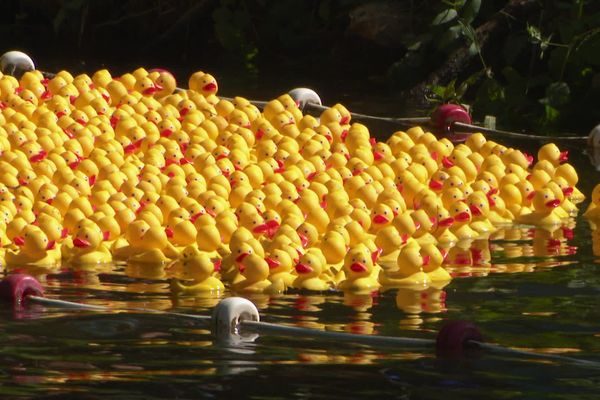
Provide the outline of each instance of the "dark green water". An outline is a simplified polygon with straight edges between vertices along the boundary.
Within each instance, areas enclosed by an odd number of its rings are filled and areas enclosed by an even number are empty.
[[[483,352],[478,358],[456,361],[439,360],[432,349],[383,349],[318,340],[264,336],[239,348],[225,348],[214,342],[206,326],[185,318],[133,312],[111,313],[66,310],[33,305],[17,310],[5,307],[0,313],[0,398],[109,398],[113,399],[280,398],[293,399],[316,398],[457,398],[580,399],[600,398],[600,369],[571,363]],[[600,274],[590,227],[578,217],[573,239],[563,238],[557,247],[520,233],[517,240],[491,241],[492,266],[455,279],[443,289],[420,292],[390,290],[373,297],[351,297],[338,292],[324,295],[291,294],[275,297],[252,297],[265,321],[357,333],[432,338],[446,320],[462,319],[476,322],[489,342],[600,362]],[[50,297],[118,307],[140,307],[207,315],[218,300],[186,299],[177,302],[170,297],[163,272],[115,265],[102,271],[58,271],[48,274],[37,272]],[[354,111],[406,117],[407,110],[396,110],[391,95],[363,97],[355,86],[337,92],[327,88],[326,103],[342,102]],[[581,146],[558,145],[571,151],[571,161],[580,173],[579,189],[588,195],[600,177]],[[264,99],[289,89],[276,80],[258,98]],[[382,138],[394,131],[392,127],[369,124],[372,134]],[[540,146],[538,142],[507,142],[512,146],[531,151]],[[242,94],[252,98],[251,92],[223,90],[224,95]],[[308,85],[312,82],[297,82],[290,86]]]

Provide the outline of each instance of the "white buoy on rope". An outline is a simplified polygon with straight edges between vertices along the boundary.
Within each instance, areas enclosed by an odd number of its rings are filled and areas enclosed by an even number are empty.
[[[32,59],[28,55],[20,51],[15,50],[6,52],[0,56],[0,71],[5,74],[11,75],[19,79],[21,75],[26,72],[35,70],[35,65]]]

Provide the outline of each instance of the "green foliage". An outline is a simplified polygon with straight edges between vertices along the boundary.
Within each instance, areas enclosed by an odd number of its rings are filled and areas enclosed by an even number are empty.
[[[449,7],[436,15],[432,25],[445,24],[448,29],[440,36],[431,36],[438,44],[438,49],[448,49],[460,36],[470,43],[469,51],[480,56],[481,71],[462,80],[454,79],[447,85],[436,85],[429,87],[434,96],[429,100],[433,102],[443,101],[472,103],[476,118],[482,118],[486,115],[495,115],[503,126],[546,132],[552,132],[564,129],[579,129],[585,133],[598,122],[597,111],[600,107],[600,27],[600,8],[584,0],[571,2],[543,1],[543,11],[526,24],[512,24],[510,32],[503,40],[503,52],[484,56],[478,46],[471,18],[466,18],[464,9],[469,3],[458,2],[448,3]]]

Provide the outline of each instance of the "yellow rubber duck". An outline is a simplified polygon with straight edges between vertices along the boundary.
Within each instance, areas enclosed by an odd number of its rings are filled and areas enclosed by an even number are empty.
[[[475,191],[465,200],[471,211],[472,219],[470,224],[471,228],[481,235],[495,231],[496,229],[490,221],[488,217],[490,209],[488,197],[481,191]],[[512,185],[516,193],[518,193],[520,199],[520,193],[516,187]]]
[[[291,271],[294,271],[294,264],[292,256],[290,254],[296,250],[292,249],[290,251],[286,251],[282,248],[276,248],[270,252],[265,260],[269,267],[269,280],[273,283],[278,281],[282,281],[283,285],[286,288],[291,287],[297,276]]]
[[[94,224],[88,224],[78,229],[73,236],[72,243],[74,247],[70,252],[69,263],[75,265],[83,265],[106,264],[112,262],[112,256],[110,251],[103,243],[103,236],[102,232],[98,226]]]
[[[269,266],[266,260],[255,253],[245,253],[245,255],[239,262],[242,278],[239,282],[234,282],[232,285],[232,289],[237,292],[252,293],[282,293],[285,289],[284,283],[281,279],[274,282],[269,281]]]
[[[225,289],[222,281],[212,274],[218,270],[217,264],[213,262],[209,256],[204,253],[197,251],[193,246],[186,249],[182,252],[184,258],[181,261],[184,277],[193,281],[189,284],[186,284],[177,279],[170,280],[170,288],[172,293],[177,296],[179,295],[216,294],[221,294]]]
[[[303,289],[313,291],[325,291],[330,289],[329,283],[324,280],[322,276],[323,271],[326,265],[325,257],[319,248],[309,248],[300,258],[295,267],[296,272],[298,275],[291,287],[298,289]]]
[[[338,288],[345,291],[360,292],[372,292],[376,290],[381,286],[377,279],[377,276],[373,276],[373,271],[374,267],[370,251],[365,245],[360,245],[349,249],[344,261],[344,268],[346,279],[339,283]]]
[[[553,143],[547,143],[541,147],[538,151],[538,161],[546,160],[551,162],[555,167],[559,166],[561,162],[564,162],[568,160],[568,151],[563,151],[561,152],[557,145]]]
[[[478,232],[471,228],[472,217],[470,207],[463,201],[456,201],[449,208],[451,217],[455,221],[452,225],[451,230],[458,240],[471,240],[478,237]]]
[[[583,215],[587,219],[593,221],[600,220],[600,183],[595,185],[590,196],[590,202]]]
[[[442,282],[447,282],[452,279],[451,275],[443,268],[442,264],[444,261],[445,256],[439,248],[433,244],[426,244],[421,247],[421,251],[424,261],[423,270],[433,282],[437,283]]]
[[[517,222],[536,226],[554,226],[562,224],[562,220],[556,212],[556,208],[560,206],[560,200],[556,198],[555,194],[551,189],[546,187],[534,192],[535,193],[532,202],[533,208],[532,213],[521,215],[516,219]]]
[[[575,169],[571,164],[567,163],[563,163],[555,169],[554,177],[560,177],[564,178],[567,182],[569,186],[573,188],[570,198],[574,204],[578,204],[584,200],[585,196],[576,186],[578,182],[578,177],[577,173]]]
[[[39,227],[32,225],[28,225],[23,229],[22,236],[14,237],[12,242],[19,247],[16,251],[11,250],[7,251],[5,256],[7,265],[10,267],[31,265],[32,266],[41,266],[52,267],[60,264],[61,260],[60,252],[55,251],[55,242],[49,241],[45,233]]]
[[[437,213],[435,216],[436,220],[435,227],[432,233],[436,238],[438,243],[442,244],[444,247],[451,246],[456,243],[458,239],[454,233],[452,232],[451,228],[454,223],[454,218],[450,215],[449,211],[444,208],[439,208]]]
[[[396,268],[392,270],[383,270],[379,276],[379,283],[386,288],[391,287],[428,287],[431,282],[431,278],[423,271],[424,259],[420,252],[420,247],[409,246],[402,249],[398,256]]]

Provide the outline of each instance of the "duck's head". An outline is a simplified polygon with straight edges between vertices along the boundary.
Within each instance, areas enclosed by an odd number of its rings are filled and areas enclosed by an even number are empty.
[[[314,248],[309,248],[304,254],[300,256],[299,260],[295,267],[295,269],[298,275],[307,278],[318,277],[321,273],[323,269],[325,258],[322,253],[318,249]]]
[[[370,251],[366,246],[361,244],[350,248],[344,260],[344,269],[348,277],[349,275],[357,278],[369,276],[373,268],[373,263]]]

